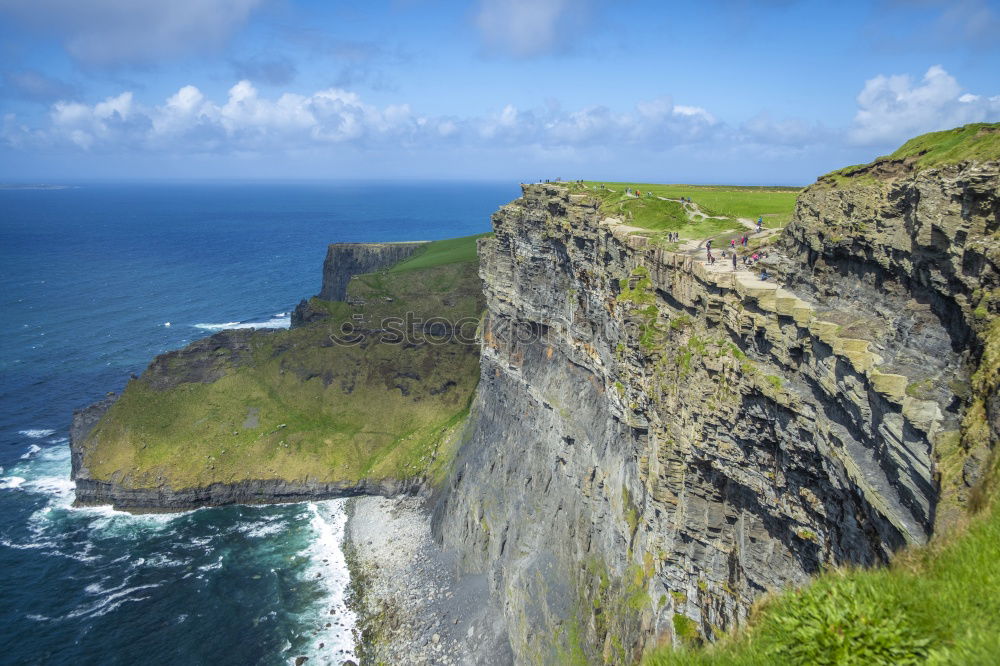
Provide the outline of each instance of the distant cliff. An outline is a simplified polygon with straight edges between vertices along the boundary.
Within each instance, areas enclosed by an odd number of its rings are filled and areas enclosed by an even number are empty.
[[[442,478],[450,467],[454,431],[465,415],[478,378],[478,351],[474,335],[483,297],[476,278],[475,237],[434,243],[378,244],[368,249],[352,243],[343,262],[339,246],[332,246],[324,270],[325,292],[347,283],[346,303],[312,299],[305,304],[310,314],[291,330],[227,330],[156,358],[141,376],[131,380],[119,398],[111,397],[74,415],[71,445],[77,504],[108,504],[134,511],[176,510],[218,504],[295,501],[362,494],[412,494]],[[408,257],[421,248],[419,267],[400,267],[398,257]],[[390,268],[394,270],[360,274],[352,271]],[[467,330],[455,331],[463,321]]]
[[[336,243],[329,245],[323,268],[323,276],[322,287],[317,297],[326,301],[345,301],[348,296],[347,286],[354,275],[370,273],[390,267],[410,257],[418,250],[425,246],[425,242],[390,242],[386,243]]]
[[[998,304],[997,211],[1000,206],[998,166],[996,162],[907,171],[891,182],[818,184],[801,195],[795,217],[765,263],[772,279],[680,254],[603,216],[592,198],[561,185],[524,185],[522,198],[501,208],[493,217],[495,237],[479,243],[488,314],[483,329],[480,387],[452,478],[436,509],[434,527],[443,544],[460,552],[467,570],[486,572],[507,615],[511,644],[520,663],[561,663],[578,654],[596,663],[630,663],[657,643],[715,636],[745,619],[752,603],[765,592],[805,581],[827,565],[884,563],[901,545],[925,543],[946,506],[961,504],[977,480],[981,464],[997,435],[996,373],[976,372]]]

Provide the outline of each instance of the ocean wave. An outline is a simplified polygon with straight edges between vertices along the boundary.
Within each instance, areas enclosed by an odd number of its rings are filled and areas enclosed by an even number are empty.
[[[277,518],[249,523],[242,523],[236,527],[240,532],[249,537],[254,538],[258,538],[276,534],[284,530],[287,526],[284,522]]]
[[[27,429],[18,431],[23,436],[34,439],[39,439],[47,437],[55,433],[55,429]]]
[[[35,444],[31,444],[25,453],[20,456],[20,459],[25,460],[30,458],[33,454],[38,452],[42,450],[41,447]]]
[[[6,539],[0,539],[0,545],[9,548],[20,550],[31,550],[49,548],[54,548],[58,546],[57,542],[51,541],[35,541],[28,543],[18,543],[12,542]]]
[[[220,556],[217,561],[211,564],[203,565],[196,568],[200,571],[210,571],[214,570],[221,569],[223,565],[223,558],[224,557]]]
[[[75,610],[66,615],[64,619],[70,619],[78,617],[99,617],[113,611],[126,602],[135,601],[141,601],[149,598],[147,597],[129,597],[128,595],[141,590],[160,587],[160,584],[147,584],[124,589],[114,593],[109,594],[97,602]]]
[[[266,321],[248,322],[203,323],[194,324],[195,328],[216,332],[218,331],[251,328],[290,328],[290,317],[285,313],[281,313]]]
[[[0,478],[0,489],[16,489],[20,487],[25,483],[25,479],[23,477],[12,476]]]

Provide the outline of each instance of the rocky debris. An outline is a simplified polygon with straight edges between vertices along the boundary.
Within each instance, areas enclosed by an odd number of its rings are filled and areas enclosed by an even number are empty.
[[[495,237],[480,241],[480,267],[489,313],[482,332],[481,379],[464,445],[435,511],[435,535],[461,555],[462,568],[485,573],[507,620],[511,646],[519,662],[565,662],[566,635],[576,635],[588,659],[632,662],[648,647],[672,636],[674,614],[687,616],[707,639],[743,620],[757,596],[812,576],[827,565],[884,563],[899,546],[926,541],[933,528],[938,499],[933,443],[957,429],[964,404],[946,378],[968,381],[968,338],[961,324],[972,316],[962,289],[947,291],[962,267],[965,285],[994,285],[997,269],[979,243],[996,226],[997,169],[972,166],[950,175],[921,172],[893,198],[865,192],[805,193],[787,233],[791,243],[768,259],[778,282],[743,272],[710,271],[694,257],[651,247],[645,238],[602,220],[592,205],[557,185],[525,185],[522,198],[501,208],[493,217]],[[933,248],[954,267],[933,271],[924,265]],[[939,207],[923,208],[934,187]],[[919,382],[918,370],[931,376],[926,390]]]
[[[513,663],[501,612],[490,603],[488,582],[480,575],[459,575],[454,555],[444,551],[431,539],[430,518],[421,498],[391,499],[364,497],[352,500],[346,540],[353,580],[358,584],[352,604],[358,614],[361,631],[360,664],[480,664],[499,665]]]

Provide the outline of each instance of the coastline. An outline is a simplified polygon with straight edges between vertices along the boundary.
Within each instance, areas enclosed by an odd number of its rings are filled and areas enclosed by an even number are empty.
[[[344,540],[344,550],[351,577],[350,605],[358,617],[356,642],[360,664],[473,664],[504,665],[513,663],[502,612],[491,601],[486,575],[461,573],[456,554],[442,549],[433,539],[425,497],[388,498],[364,495],[350,500]]]

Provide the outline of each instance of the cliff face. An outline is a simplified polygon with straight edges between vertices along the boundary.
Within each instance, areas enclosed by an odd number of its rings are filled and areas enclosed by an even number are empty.
[[[766,591],[802,581],[826,564],[885,562],[895,548],[929,538],[939,505],[937,446],[965,462],[966,476],[950,482],[960,491],[974,481],[976,464],[962,419],[970,400],[985,399],[995,438],[996,397],[970,397],[969,376],[979,356],[971,299],[996,285],[996,258],[979,249],[996,230],[998,176],[995,166],[913,176],[906,183],[852,191],[815,187],[803,194],[782,253],[775,254],[769,270],[783,276],[778,284],[660,249],[601,216],[588,198],[556,185],[525,186],[523,197],[494,214],[495,237],[480,241],[480,270],[487,302],[480,384],[464,445],[435,513],[434,530],[443,543],[460,551],[467,569],[485,571],[506,612],[512,647],[520,661],[558,662],[581,654],[594,661],[627,663],[658,640],[674,640],[692,624],[706,638],[744,619],[753,600]]]
[[[390,267],[410,257],[418,250],[427,245],[425,242],[392,242],[390,243],[336,243],[329,245],[323,268],[323,280],[319,298],[328,301],[343,301],[347,299],[347,286],[354,275],[370,273]]]

